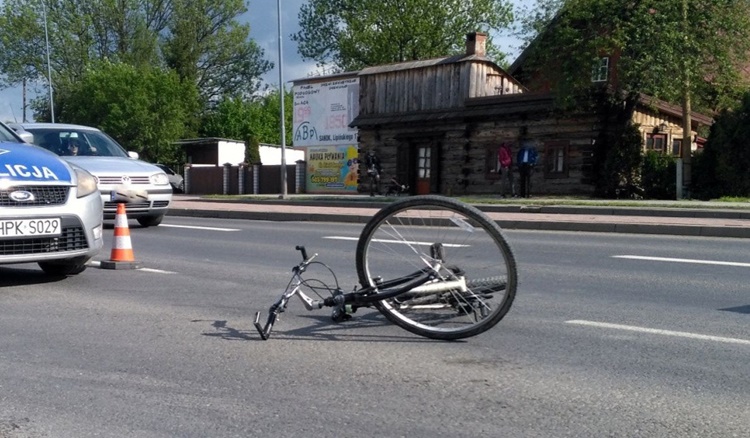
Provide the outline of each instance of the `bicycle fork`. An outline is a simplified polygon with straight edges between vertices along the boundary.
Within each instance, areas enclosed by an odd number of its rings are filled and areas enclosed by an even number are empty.
[[[296,277],[295,286],[287,288],[278,301],[273,304],[270,308],[268,317],[264,327],[260,323],[261,312],[256,312],[254,325],[263,340],[267,340],[270,336],[272,329],[280,314],[285,311],[289,301],[294,295],[298,296],[308,310],[319,309],[324,306],[324,302],[319,300],[315,300],[309,297],[300,290],[301,279]]]

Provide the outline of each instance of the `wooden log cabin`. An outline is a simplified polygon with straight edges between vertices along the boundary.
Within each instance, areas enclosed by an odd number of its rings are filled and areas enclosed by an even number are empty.
[[[399,182],[409,185],[412,194],[438,193],[448,195],[475,194],[500,194],[502,181],[498,169],[497,151],[501,143],[509,143],[515,160],[521,138],[533,142],[539,153],[539,162],[531,181],[532,194],[592,195],[594,188],[591,182],[594,148],[602,123],[598,114],[564,113],[555,110],[554,97],[549,91],[531,92],[510,74],[485,56],[486,33],[467,34],[465,53],[457,56],[368,67],[358,72],[360,88],[359,114],[350,124],[358,129],[358,142],[361,155],[373,148],[382,161],[384,182],[394,176]],[[681,114],[662,102],[653,101],[644,96],[642,105],[634,115],[646,130],[651,130],[651,146],[671,147],[668,140],[681,138]],[[663,123],[671,130],[666,138],[652,136],[665,134],[658,130]],[[365,183],[364,166],[360,166],[361,184]],[[711,119],[705,118],[695,123],[707,123]]]

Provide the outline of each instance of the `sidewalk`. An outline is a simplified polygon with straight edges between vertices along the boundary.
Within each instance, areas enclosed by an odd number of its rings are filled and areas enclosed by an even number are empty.
[[[510,229],[604,232],[745,238],[750,238],[750,204],[700,203],[700,208],[690,208],[691,203],[684,201],[641,201],[630,206],[616,207],[604,205],[608,201],[601,201],[601,205],[534,205],[533,201],[523,200],[523,204],[474,204],[496,220],[501,227]],[[249,196],[240,198],[212,198],[195,195],[175,195],[167,216],[213,217],[252,220],[342,222],[365,223],[378,210],[388,203],[384,198],[371,198],[353,194],[350,199],[342,196],[331,197],[304,195],[288,195],[286,199],[275,199],[271,196]]]

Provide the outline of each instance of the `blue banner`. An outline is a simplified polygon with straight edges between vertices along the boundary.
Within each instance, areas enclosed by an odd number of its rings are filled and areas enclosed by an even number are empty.
[[[62,160],[54,154],[38,147],[26,144],[0,142],[0,180],[6,180],[28,182],[72,182],[72,176]]]

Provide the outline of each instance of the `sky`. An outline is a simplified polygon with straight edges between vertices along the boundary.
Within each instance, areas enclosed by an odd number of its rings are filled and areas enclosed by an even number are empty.
[[[242,22],[249,22],[251,28],[250,36],[265,52],[265,57],[274,63],[274,68],[263,76],[264,82],[278,88],[279,80],[278,44],[279,36],[277,8],[277,1],[281,1],[281,27],[282,65],[283,81],[286,85],[290,81],[303,78],[318,71],[314,60],[303,61],[297,51],[297,45],[289,36],[299,30],[298,15],[299,10],[306,0],[248,0],[248,11],[238,19]],[[23,116],[22,107],[22,90],[20,86],[12,88],[0,90],[0,121],[21,121]],[[519,47],[521,42],[515,38],[503,36],[494,36],[494,42],[504,51],[509,54],[510,62],[520,53]],[[517,7],[521,7],[531,0],[510,0]],[[27,102],[36,95],[31,92],[27,92]],[[31,111],[27,109],[27,118],[32,119]],[[4,0],[0,0],[1,6]]]

